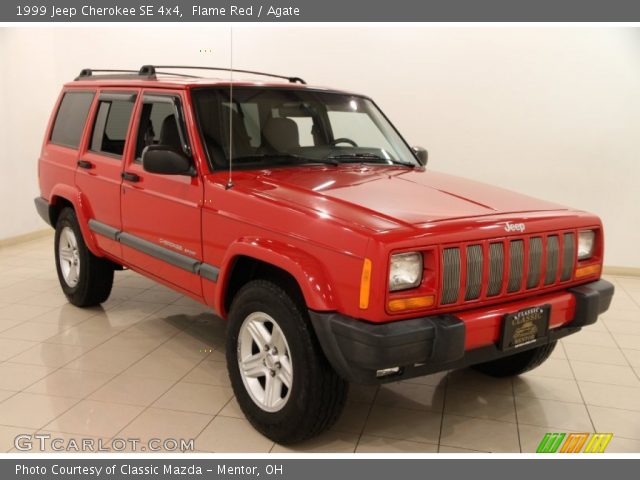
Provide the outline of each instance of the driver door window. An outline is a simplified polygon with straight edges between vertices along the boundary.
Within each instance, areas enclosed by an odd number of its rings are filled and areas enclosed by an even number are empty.
[[[139,163],[142,157],[142,153],[145,147],[152,145],[164,144],[179,149],[181,148],[179,138],[177,134],[177,126],[174,106],[169,102],[148,102],[144,101],[142,108],[136,143],[135,161]]]

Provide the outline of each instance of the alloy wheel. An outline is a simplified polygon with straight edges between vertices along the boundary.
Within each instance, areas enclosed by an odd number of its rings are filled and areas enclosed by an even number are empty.
[[[78,284],[80,275],[80,257],[77,239],[73,230],[66,225],[62,230],[59,237],[58,250],[60,267],[63,279],[68,286],[72,288]]]
[[[241,377],[247,391],[252,399],[262,410],[273,413],[281,410],[286,404],[290,396],[293,383],[293,370],[290,351],[287,341],[281,328],[271,316],[263,312],[254,312],[245,318],[239,332],[238,341],[238,360]]]

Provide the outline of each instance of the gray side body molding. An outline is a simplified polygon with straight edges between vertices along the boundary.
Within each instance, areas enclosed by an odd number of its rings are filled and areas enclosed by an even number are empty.
[[[91,219],[88,223],[90,230],[100,235],[142,252],[148,255],[168,263],[191,273],[197,274],[206,279],[216,282],[218,278],[220,269],[212,265],[197,260],[169,249],[160,246],[134,235],[120,231],[95,219]]]
[[[119,241],[118,238],[121,232],[118,230],[110,226],[97,221],[93,219],[89,219],[88,223],[90,230],[114,241]]]

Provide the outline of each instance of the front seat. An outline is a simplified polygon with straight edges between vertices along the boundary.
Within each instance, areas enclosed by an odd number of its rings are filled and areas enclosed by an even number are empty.
[[[176,119],[175,114],[171,114],[166,116],[162,123],[160,133],[159,140],[158,144],[168,146],[180,151],[182,148],[178,127]]]
[[[224,120],[220,121],[216,120],[216,110],[217,106],[212,101],[202,110],[212,112],[200,118],[202,132],[209,155],[213,157],[215,162],[221,165],[226,165],[225,150],[229,152],[229,135],[228,128],[230,120],[233,128],[232,142],[232,152],[234,159],[255,154],[255,149],[251,144],[251,138],[248,133],[246,127],[243,117],[235,110],[233,110],[226,106],[223,107]],[[231,119],[227,116],[231,113]]]
[[[265,146],[275,152],[290,152],[300,147],[298,127],[295,121],[288,118],[270,118],[263,128],[262,133]]]

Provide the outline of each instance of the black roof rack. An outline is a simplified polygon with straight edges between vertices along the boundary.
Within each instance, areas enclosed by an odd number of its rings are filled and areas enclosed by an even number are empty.
[[[134,78],[151,79],[155,79],[157,74],[173,75],[182,77],[199,78],[198,76],[169,72],[154,72],[150,75],[143,67],[139,70],[121,69],[94,69],[86,68],[81,70],[79,75],[74,80],[106,79],[130,79]],[[106,73],[107,75],[94,76],[95,73]]]
[[[275,78],[285,79],[291,83],[307,84],[302,78],[268,73],[248,70],[224,68],[220,67],[189,66],[163,65],[143,65],[139,71],[139,75],[154,75],[157,73],[156,69],[184,69],[207,70],[222,71],[244,73],[255,75],[265,76]]]
[[[301,77],[292,77],[255,71],[238,69],[196,66],[144,65],[139,70],[121,69],[93,69],[87,68],[83,69],[75,80],[102,79],[131,79],[135,78],[144,79],[155,79],[157,74],[168,75],[172,75],[191,78],[201,78],[199,76],[170,72],[161,72],[156,69],[184,69],[207,70],[234,72],[284,79],[292,83],[307,84]],[[94,73],[105,73],[106,75],[95,76]]]

